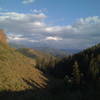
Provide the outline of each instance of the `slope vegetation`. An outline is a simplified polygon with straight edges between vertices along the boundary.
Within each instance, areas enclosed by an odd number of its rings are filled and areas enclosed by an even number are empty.
[[[35,60],[32,59],[25,56],[14,49],[8,48],[10,47],[5,47],[5,45],[0,44],[0,91],[3,90],[22,90],[27,88],[31,88],[23,81],[23,79],[27,80],[31,81],[29,80],[33,80],[35,81],[39,84],[42,85],[43,81],[40,77],[41,76],[42,78],[42,72],[41,72],[33,66],[37,65],[36,64]]]

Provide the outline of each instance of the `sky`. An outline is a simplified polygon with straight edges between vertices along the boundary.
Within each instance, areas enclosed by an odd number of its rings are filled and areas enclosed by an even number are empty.
[[[47,47],[61,49],[84,49],[100,42],[100,0],[0,0],[0,29],[4,29],[7,35],[8,39],[10,43],[22,44],[31,47]]]

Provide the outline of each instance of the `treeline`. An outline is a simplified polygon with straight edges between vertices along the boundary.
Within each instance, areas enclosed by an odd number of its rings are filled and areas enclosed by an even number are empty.
[[[57,63],[59,62],[61,58],[56,58],[58,57],[51,55],[53,54],[45,53],[44,52],[29,48],[20,48],[16,50],[18,51],[26,56],[35,60],[36,62],[36,66],[34,67],[39,68],[37,69],[44,71],[42,72],[50,73],[51,71],[52,69],[53,71],[56,64]]]
[[[66,89],[67,87],[66,91],[68,92],[65,92],[67,96],[67,93],[71,93],[69,94],[76,96],[76,98],[80,97],[80,96],[82,97],[78,100],[85,100],[89,99],[94,100],[94,99],[98,100],[100,99],[100,44],[97,45],[91,48],[85,50],[79,53],[72,56],[70,56],[67,58],[63,58],[60,62],[56,63],[55,67],[54,68],[54,75],[59,78],[61,78],[65,81]],[[79,93],[78,95],[75,93]],[[85,99],[82,98],[86,97],[85,98]],[[72,92],[69,91],[74,91]],[[97,99],[98,97],[99,99]]]
[[[100,44],[99,44],[97,45],[96,45],[77,54],[71,56],[65,57],[61,59],[58,58],[50,55],[48,56],[42,57],[38,57],[36,58],[37,64],[36,68],[37,67],[45,72],[50,72],[54,77],[63,78],[67,76],[68,77],[70,78],[68,79],[72,79],[77,76],[78,77],[80,77],[80,83],[86,83],[84,82],[88,83],[95,80],[99,80],[100,76]]]
[[[97,45],[91,48],[85,50],[79,53],[72,56],[70,56],[66,59],[67,58],[62,59],[59,63],[56,64],[55,68],[55,72],[56,74],[59,73],[57,74],[62,73],[60,74],[63,78],[65,75],[69,75],[67,76],[71,77],[73,72],[73,67],[77,62],[77,64],[79,67],[80,73],[82,74],[83,78],[84,79],[88,81],[89,80],[90,82],[90,80],[99,78],[100,74],[100,66],[99,68],[100,64],[100,44]]]

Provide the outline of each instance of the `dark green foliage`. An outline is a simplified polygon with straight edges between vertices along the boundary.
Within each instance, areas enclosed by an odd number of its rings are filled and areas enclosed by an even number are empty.
[[[80,84],[81,76],[81,75],[78,63],[76,61],[73,66],[73,74],[72,72],[73,76],[73,79],[75,84],[79,85]]]
[[[90,74],[93,79],[94,80],[95,80],[99,77],[100,73],[100,62],[99,57],[92,59],[90,63]]]
[[[96,97],[100,98],[100,96],[97,95],[100,93],[100,44],[99,44],[95,46],[85,50],[79,53],[72,56],[70,56],[67,58],[65,58],[59,61],[56,65],[54,70],[55,76],[58,76],[59,78],[63,77],[67,88],[69,92],[72,91],[75,93],[77,93],[79,91],[81,96],[83,100],[92,99],[90,100],[95,100],[95,96]],[[82,95],[86,94],[85,95],[85,96]],[[71,94],[73,94],[72,92]],[[80,98],[79,100],[81,100]],[[84,98],[86,99],[83,99]]]

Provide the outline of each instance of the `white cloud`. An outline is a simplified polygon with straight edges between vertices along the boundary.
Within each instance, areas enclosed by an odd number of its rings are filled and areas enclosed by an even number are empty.
[[[48,46],[48,45],[52,47],[61,48],[84,48],[94,44],[100,42],[100,17],[98,16],[89,17],[85,18],[81,18],[73,24],[71,25],[59,26],[61,25],[48,25],[45,21],[45,20],[47,17],[44,13],[26,14],[22,13],[10,12],[6,12],[4,13],[0,13],[0,28],[5,29],[7,32],[8,37],[10,42],[20,42],[24,44],[32,46],[33,45],[37,45]]]
[[[25,4],[29,4],[35,2],[35,0],[22,0],[22,3]]]
[[[47,39],[45,40],[55,40],[53,41],[63,40],[63,39],[59,37],[54,37],[50,36],[45,38]]]
[[[41,13],[48,12],[47,8],[42,8],[44,9],[31,9],[31,12],[36,13]]]

